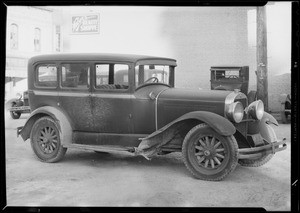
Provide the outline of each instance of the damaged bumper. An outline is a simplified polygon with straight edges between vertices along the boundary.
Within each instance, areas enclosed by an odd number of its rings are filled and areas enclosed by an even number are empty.
[[[285,137],[282,141],[274,142],[270,144],[262,146],[257,147],[249,148],[238,149],[238,158],[241,159],[248,159],[257,158],[270,154],[274,154],[277,152],[285,150],[287,148],[286,139]]]

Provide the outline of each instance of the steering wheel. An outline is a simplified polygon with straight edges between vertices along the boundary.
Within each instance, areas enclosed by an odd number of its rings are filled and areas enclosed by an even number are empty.
[[[149,83],[152,79],[152,83],[156,83],[159,82],[158,78],[156,77],[151,77],[144,82],[145,83]]]
[[[236,79],[239,77],[235,75],[231,75],[227,78],[231,78]]]

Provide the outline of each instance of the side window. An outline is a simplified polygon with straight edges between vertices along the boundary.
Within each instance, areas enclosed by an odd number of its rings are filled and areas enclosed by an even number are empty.
[[[34,31],[34,49],[36,52],[40,52],[41,50],[41,30],[39,28],[35,28]]]
[[[42,65],[38,67],[37,70],[36,86],[43,87],[50,87],[55,88],[57,85],[57,67],[54,65]]]
[[[111,90],[120,89],[128,89],[129,83],[128,78],[129,66],[125,64],[96,64],[96,84],[95,84],[97,89]]]
[[[99,86],[104,85],[108,85],[109,79],[109,64],[99,64],[97,65],[96,66],[96,88],[99,88]]]
[[[62,64],[62,68],[61,85],[64,89],[65,88],[86,89],[89,88],[90,82],[89,84],[90,68],[88,64],[79,64],[81,63],[75,64],[76,63],[73,64]]]
[[[18,25],[14,24],[11,24],[10,39],[10,45],[11,49],[18,49]]]

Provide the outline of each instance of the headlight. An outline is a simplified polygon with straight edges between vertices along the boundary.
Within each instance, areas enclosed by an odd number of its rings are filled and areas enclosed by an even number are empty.
[[[21,99],[22,95],[19,93],[17,93],[16,96],[17,99]]]
[[[260,100],[258,100],[253,102],[245,109],[247,110],[245,110],[247,114],[251,115],[251,117],[253,117],[255,119],[259,120],[263,117],[264,113],[264,105],[262,101]]]
[[[238,102],[231,103],[229,106],[227,111],[226,112],[226,117],[232,121],[236,123],[238,123],[242,121],[244,114],[244,108],[241,102],[237,101]]]

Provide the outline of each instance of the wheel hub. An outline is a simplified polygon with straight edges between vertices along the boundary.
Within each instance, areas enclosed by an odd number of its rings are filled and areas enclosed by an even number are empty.
[[[204,153],[205,156],[209,156],[210,155],[210,151],[209,150],[205,150]]]
[[[213,169],[216,168],[222,164],[226,152],[221,142],[217,138],[209,136],[205,136],[201,138],[196,142],[195,143],[195,156],[197,160],[199,165],[209,169]]]

